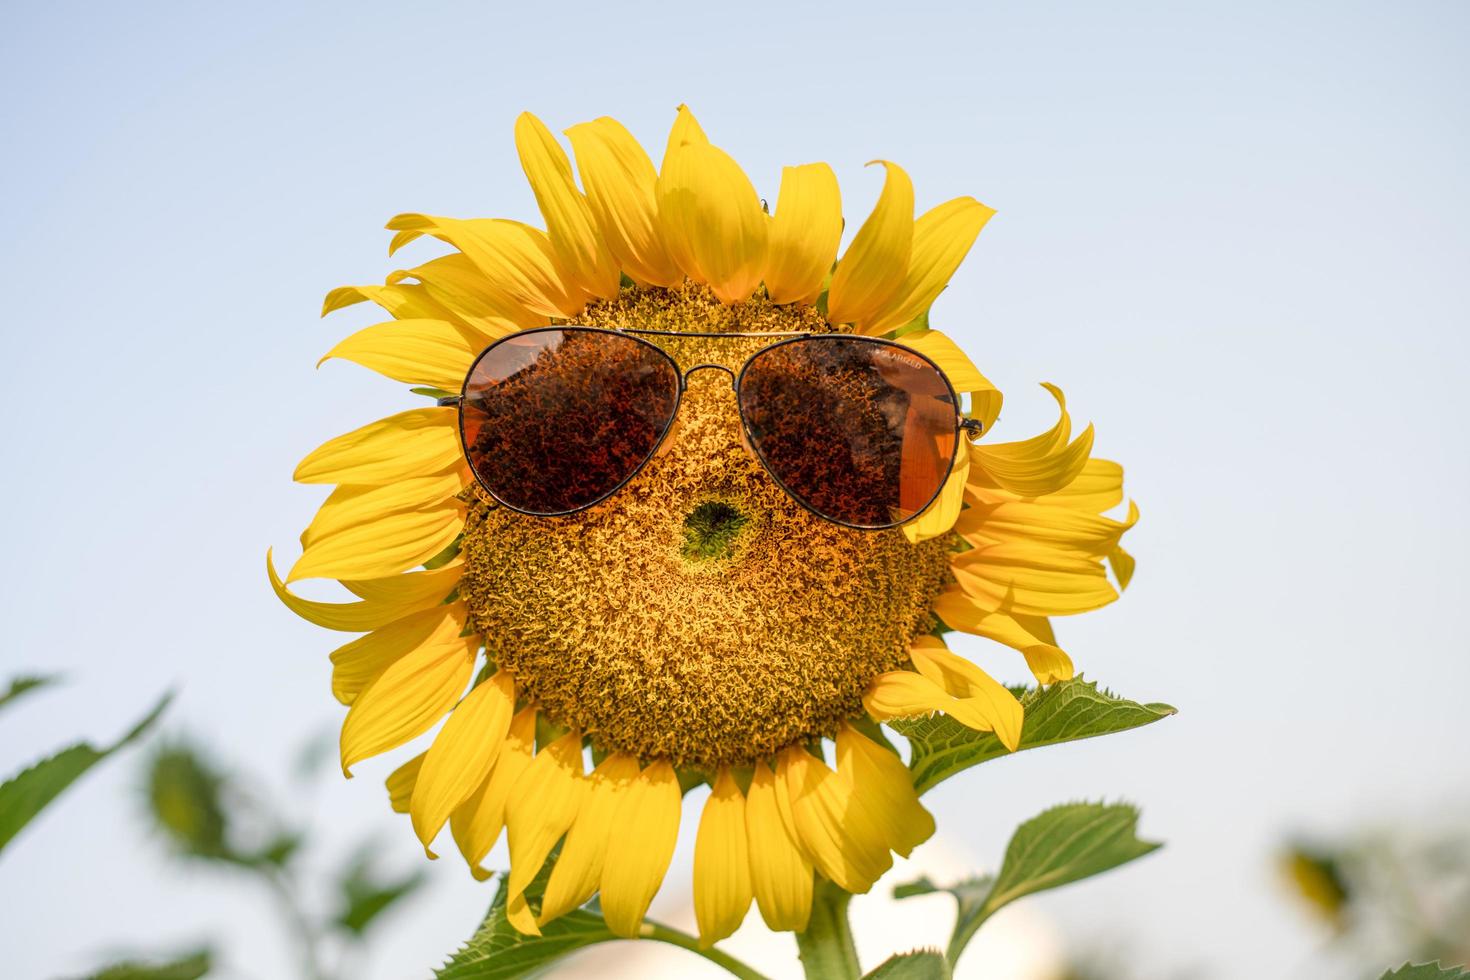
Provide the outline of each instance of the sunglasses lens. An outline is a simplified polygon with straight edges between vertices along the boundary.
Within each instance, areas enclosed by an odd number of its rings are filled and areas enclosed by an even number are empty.
[[[483,485],[501,502],[523,512],[545,516],[572,512],[601,501],[629,479],[654,452],[673,419],[678,403],[679,373],[670,359],[654,345],[623,335],[585,329],[556,328],[514,335],[490,347],[470,370],[461,407],[461,428],[468,461]]]
[[[897,525],[917,515],[932,502],[945,482],[956,449],[958,408],[948,382],[934,365],[902,347],[866,339],[844,337],[790,341],[760,351],[749,363],[740,383],[740,409],[753,447],[784,489],[821,516],[855,527],[878,528]]]

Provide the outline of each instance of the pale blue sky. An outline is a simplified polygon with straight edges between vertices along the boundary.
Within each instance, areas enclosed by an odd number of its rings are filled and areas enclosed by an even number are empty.
[[[1202,965],[1219,978],[1328,976],[1313,933],[1276,889],[1268,853],[1283,833],[1440,812],[1470,798],[1463,720],[1467,667],[1467,321],[1470,317],[1470,6],[1460,2],[741,4],[12,4],[1,43],[0,265],[6,280],[3,522],[9,560],[0,568],[1,670],[64,670],[71,683],[0,718],[0,770],[82,734],[111,738],[167,685],[182,688],[169,722],[262,772],[283,797],[293,748],[340,717],[327,689],[330,637],[290,616],[268,592],[264,548],[290,549],[321,493],[289,482],[294,461],[324,438],[404,405],[394,386],[347,364],[312,365],[366,310],[316,320],[324,291],[391,271],[382,222],[399,211],[535,217],[510,139],[514,115],[529,107],[556,129],[609,113],[656,147],[682,100],[773,198],[780,165],[827,159],[843,180],[849,218],[867,211],[881,180],[863,161],[892,157],[912,173],[921,207],[969,193],[999,210],[934,315],[1008,394],[1005,433],[1029,435],[1052,417],[1038,380],[1061,383],[1077,418],[1097,422],[1099,453],[1123,461],[1144,518],[1130,539],[1141,570],[1123,603],[1059,628],[1084,671],[1132,697],[1176,703],[1181,716],[1140,733],[1027,755],[950,782],[929,799],[949,837],[984,862],[998,856],[1011,825],[1056,801],[1104,796],[1134,799],[1166,851],[1126,871],[1033,901],[1082,947],[1113,933],[1148,972]],[[0,857],[0,938],[8,977],[42,977],[83,968],[106,946],[220,936],[238,976],[280,977],[288,962],[271,918],[243,886],[163,865],[138,816],[135,770],[125,761],[92,775]],[[376,979],[417,976],[470,931],[489,895],[446,860],[428,894],[396,921],[369,974]],[[387,860],[411,865],[418,848],[381,799],[382,763],[305,801],[332,851],[377,828]]]

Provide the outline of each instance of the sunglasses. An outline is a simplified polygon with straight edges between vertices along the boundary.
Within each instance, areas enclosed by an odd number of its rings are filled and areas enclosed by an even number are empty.
[[[488,346],[470,367],[460,396],[441,399],[440,405],[458,405],[460,434],[465,456],[480,486],[500,505],[528,516],[567,516],[597,505],[627,485],[656,454],[673,427],[689,377],[701,369],[723,370],[731,377],[746,443],[776,483],[803,508],[824,519],[855,530],[896,527],[920,514],[939,496],[961,444],[960,433],[979,434],[981,422],[963,417],[954,387],[936,363],[916,351],[889,340],[841,334],[716,333],[556,326],[519,331]],[[688,338],[787,337],[755,352],[736,371],[722,364],[700,363],[685,370],[648,336]]]

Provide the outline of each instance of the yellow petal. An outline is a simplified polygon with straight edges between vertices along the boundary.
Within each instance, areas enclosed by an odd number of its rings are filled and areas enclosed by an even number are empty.
[[[420,478],[407,479],[379,486],[342,485],[333,490],[301,537],[302,547],[309,547],[313,541],[353,526],[369,524],[391,514],[434,507],[463,490],[469,479],[467,468]]]
[[[362,760],[397,747],[425,732],[450,710],[463,692],[470,679],[478,645],[478,637],[467,637],[456,647],[425,646],[413,651],[393,663],[354,700],[342,728],[340,742],[343,773],[350,778],[350,767]]]
[[[423,509],[386,514],[371,523],[352,525],[312,539],[288,575],[287,584],[306,578],[362,579],[394,575],[424,563],[447,548],[463,531],[466,508],[462,502],[452,498],[437,505]]]
[[[482,881],[490,876],[480,865],[494,845],[504,825],[506,805],[512,791],[531,764],[536,722],[536,710],[528,706],[513,717],[501,748],[495,759],[489,776],[471,796],[456,808],[450,818],[452,834],[473,876]]]
[[[918,518],[901,526],[905,535],[911,543],[917,543],[946,534],[953,528],[961,512],[969,470],[969,456],[962,443],[946,480],[938,496]]]
[[[451,321],[461,323],[474,329],[464,331],[466,338],[477,351],[491,341],[516,330],[545,325],[549,315],[526,307],[516,292],[518,281],[504,276],[491,276],[464,254],[455,252],[431,260],[413,268],[394,272],[387,278],[390,283],[399,284],[408,277],[416,278],[433,301],[452,313]]]
[[[516,687],[509,672],[501,670],[474,688],[454,709],[432,743],[418,778],[411,805],[412,822],[416,834],[427,850],[452,812],[484,783],[506,736],[515,705]]]
[[[729,304],[747,300],[759,284],[765,263],[767,240],[767,220],[754,187],[735,161],[720,149],[706,143],[687,143],[668,154],[655,188],[661,234],[673,259],[692,280],[707,283],[720,301]]]
[[[1115,462],[1098,458],[1089,458],[1077,477],[1060,490],[1041,498],[1045,503],[1077,509],[1099,514],[1116,506],[1123,501],[1123,467]]]
[[[458,392],[476,353],[458,328],[443,320],[411,319],[391,321],[368,327],[339,342],[317,364],[334,357],[352,361],[395,380],[410,384],[427,385]]]
[[[1126,551],[1120,546],[1116,546],[1107,554],[1107,559],[1113,570],[1118,582],[1120,589],[1126,589],[1130,583],[1136,567],[1136,561],[1131,554]]]
[[[893,299],[902,284],[909,266],[913,240],[914,206],[912,182],[903,169],[888,161],[875,161],[883,164],[887,171],[884,187],[871,214],[859,229],[834,272],[828,295],[828,318],[833,324],[854,323],[859,331]]]
[[[376,583],[374,593],[360,602],[334,603],[303,599],[289,592],[274,569],[271,554],[268,549],[267,570],[271,585],[278,598],[297,615],[316,625],[343,632],[363,632],[378,629],[410,613],[439,604],[456,586],[462,573],[462,563],[455,562],[436,569],[397,575]]]
[[[825,162],[783,168],[776,211],[770,222],[768,257],[764,278],[770,300],[778,304],[798,302],[810,304],[816,300],[826,277],[832,268],[843,229],[839,184],[831,168]]]
[[[745,815],[752,890],[766,926],[775,931],[802,931],[806,928],[812,903],[813,867],[799,847],[781,814],[777,798],[777,782],[774,773],[762,762],[757,761],[745,805]]]
[[[1123,534],[1138,521],[1138,508],[1133,504],[1125,521],[1119,521],[1093,514],[1084,510],[1023,501],[1006,501],[1001,503],[981,504],[968,508],[954,529],[975,547],[1004,543],[1023,543],[1093,557],[1102,557],[1114,550]],[[1037,501],[1051,501],[1049,496]]]
[[[430,296],[424,285],[399,283],[386,285],[342,286],[331,290],[324,299],[321,315],[325,316],[332,312],[366,301],[375,303],[396,319],[430,319],[455,320],[452,312]]]
[[[589,778],[587,791],[551,873],[537,922],[542,925],[582,905],[596,893],[600,883],[610,842],[617,834],[619,847],[624,845],[616,817],[621,800],[641,770],[635,757],[615,752],[598,765]]]
[[[677,107],[675,120],[667,142],[663,163],[667,164],[669,157],[674,150],[688,143],[708,144],[708,138],[687,105],[681,104]]]
[[[746,800],[728,769],[722,769],[705,804],[699,824],[694,855],[693,896],[701,946],[706,948],[735,932],[743,921],[753,898],[746,818]]]
[[[878,675],[870,684],[864,696],[864,705],[871,717],[878,721],[927,716],[941,711],[957,722],[976,731],[996,731],[997,722],[1007,723],[1008,715],[983,699],[956,698],[928,678],[907,670],[899,670]]]
[[[1073,663],[1068,655],[1057,646],[1045,619],[1009,615],[984,609],[960,589],[952,587],[941,593],[933,604],[934,613],[952,629],[988,638],[1021,652],[1039,683],[1046,684],[1069,679],[1074,675]]]
[[[462,465],[463,455],[458,432],[457,411],[451,407],[430,407],[405,411],[367,425],[326,442],[303,459],[295,471],[294,480],[304,483],[384,484],[403,479],[439,473]]]
[[[339,648],[331,654],[333,695],[342,703],[348,705],[392,664],[414,650],[427,646],[446,648],[461,646],[465,623],[465,607],[459,603],[436,606],[420,612],[412,613]]]
[[[432,235],[460,250],[485,276],[489,285],[503,293],[525,310],[551,317],[576,315],[585,305],[588,296],[577,284],[565,280],[557,264],[550,240],[544,232],[518,222],[501,219],[457,219],[410,213],[396,216],[387,226],[393,230],[413,230]]]
[[[508,880],[506,914],[513,927],[523,934],[540,935],[539,931],[524,895],[525,890],[540,870],[551,850],[573,822],[588,784],[583,773],[581,734],[572,730],[538,752],[511,792],[505,808],[511,866]]]
[[[515,140],[521,163],[545,221],[554,254],[562,271],[593,297],[610,298],[617,296],[620,280],[619,269],[596,227],[589,204],[575,185],[570,163],[554,136],[541,121],[529,112],[523,112],[515,123]]]
[[[605,117],[567,129],[590,206],[600,232],[615,258],[634,280],[654,286],[672,286],[683,278],[668,254],[659,236],[655,190],[657,174],[651,161],[633,136],[616,120]]]
[[[937,637],[918,637],[910,647],[910,658],[919,673],[942,688],[955,698],[974,702],[974,706],[987,720],[1000,741],[1011,751],[1015,751],[1020,741],[1024,714],[1022,705],[1009,690],[971,662],[953,653]]]
[[[995,211],[970,197],[961,197],[937,206],[919,218],[914,226],[911,256],[903,281],[889,301],[885,309],[864,325],[863,332],[878,335],[903,326],[928,310],[964,259],[981,230]]]
[[[1094,436],[1092,425],[1068,445],[1071,423],[1062,392],[1053,385],[1045,384],[1045,388],[1057,399],[1060,410],[1059,422],[1049,431],[1030,439],[1012,443],[971,445],[971,483],[994,485],[1022,496],[1032,497],[1055,493],[1067,486],[1081,473],[1091,453]]]
[[[601,881],[601,904],[605,922],[613,933],[625,938],[635,938],[652,899],[661,884],[672,857],[677,838],[682,796],[673,767],[665,760],[650,765],[629,784],[619,801],[614,821],[619,835],[618,846],[611,848],[606,856]]]
[[[838,774],[852,786],[855,800],[867,807],[881,828],[882,836],[892,850],[906,858],[916,846],[931,838],[935,830],[934,818],[920,803],[908,769],[895,753],[875,742],[847,724],[839,730],[836,742]]]
[[[785,749],[778,757],[777,778],[786,780],[790,796],[790,806],[797,836],[816,868],[840,887],[853,894],[864,893],[892,866],[892,858],[879,828],[871,820],[865,808],[854,803],[852,786],[800,747]]]
[[[936,363],[948,378],[955,390],[962,393],[993,389],[993,385],[981,374],[972,361],[952,339],[938,330],[924,329],[912,331],[903,335],[900,341],[901,345],[909,347]]]
[[[1047,616],[1076,614],[1100,608],[1117,599],[1118,594],[1108,580],[1102,562],[1092,558],[1017,542],[976,547],[951,560],[951,569],[959,585],[981,605],[1014,614]]]
[[[390,805],[394,812],[407,814],[419,771],[424,759],[425,753],[419,753],[397,768],[387,777],[385,784],[389,793]]]

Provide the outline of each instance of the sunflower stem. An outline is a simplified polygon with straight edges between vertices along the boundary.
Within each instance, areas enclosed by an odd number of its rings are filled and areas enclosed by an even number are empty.
[[[680,931],[646,919],[639,930],[642,937],[676,946],[694,952],[721,967],[742,980],[769,980],[764,975],[756,971],[734,957],[714,947],[703,948],[696,938]]]
[[[807,978],[819,978],[823,980],[858,980],[861,970],[847,915],[847,908],[852,896],[834,884],[819,877],[814,890],[811,915],[806,931],[796,933],[800,957]]]

